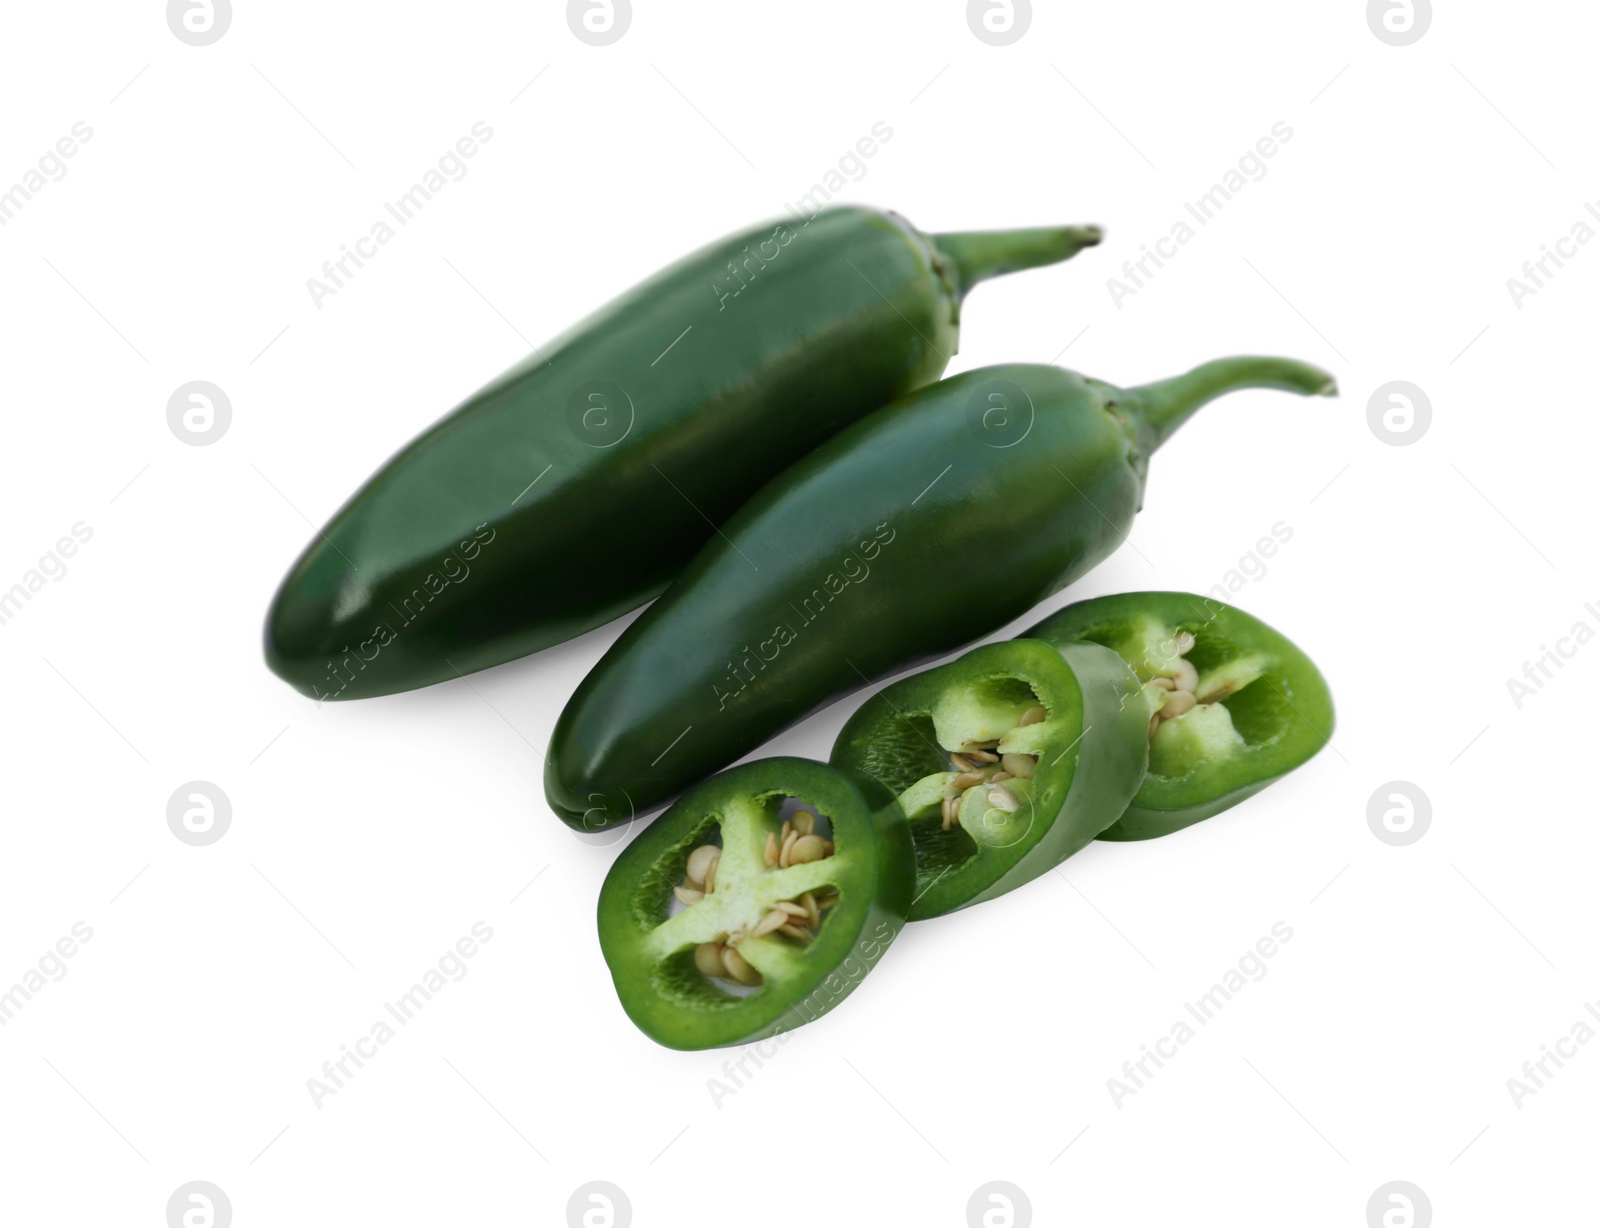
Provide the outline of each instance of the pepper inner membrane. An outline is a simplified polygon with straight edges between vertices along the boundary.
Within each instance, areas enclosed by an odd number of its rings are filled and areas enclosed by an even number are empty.
[[[1151,743],[1150,775],[1180,779],[1207,764],[1243,754],[1275,741],[1289,725],[1294,712],[1286,691],[1287,681],[1276,672],[1271,658],[1235,642],[1210,620],[1198,619],[1170,624],[1153,620],[1119,620],[1084,629],[1080,637],[1110,647],[1129,661],[1144,684],[1144,693],[1152,712],[1149,728]]]
[[[1032,826],[1030,807],[1038,758],[1052,735],[1049,710],[1026,680],[1004,675],[973,679],[947,686],[927,712],[898,712],[872,733],[864,758],[868,769],[899,791],[901,805],[914,827],[918,879],[930,879],[969,863],[985,846],[1006,846],[1023,837]]]
[[[836,850],[832,820],[799,798],[777,794],[732,800],[717,814],[707,816],[656,862],[634,896],[636,913],[653,927],[647,941],[659,957],[655,977],[664,994],[711,1004],[732,1004],[759,991],[768,980],[790,976],[842,897],[833,859]]]

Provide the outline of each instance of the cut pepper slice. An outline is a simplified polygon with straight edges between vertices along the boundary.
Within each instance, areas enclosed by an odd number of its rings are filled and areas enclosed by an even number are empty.
[[[1182,592],[1144,592],[1103,597],[1070,605],[1024,633],[1027,638],[1055,643],[1092,642],[1114,649],[1144,680],[1151,744],[1149,774],[1125,816],[1098,837],[1105,840],[1142,840],[1169,834],[1231,808],[1310,759],[1329,741],[1334,727],[1334,709],[1327,683],[1310,659],[1284,636],[1247,613],[1212,598]]]
[[[1117,653],[1094,644],[1055,645],[1018,640],[980,647],[947,664],[904,679],[876,694],[853,715],[835,741],[831,762],[872,776],[896,792],[908,820],[916,858],[916,893],[908,918],[927,919],[1004,894],[1052,869],[1121,817],[1145,776],[1149,712],[1141,701],[1140,682]]]
[[[599,938],[622,1005],[635,1024],[652,1039],[671,1048],[693,1050],[745,1043],[810,1022],[830,1010],[855,989],[904,925],[912,894],[913,863],[909,832],[892,794],[880,784],[809,760],[783,757],[753,761],[712,777],[681,797],[620,855],[605,880],[599,903]]]

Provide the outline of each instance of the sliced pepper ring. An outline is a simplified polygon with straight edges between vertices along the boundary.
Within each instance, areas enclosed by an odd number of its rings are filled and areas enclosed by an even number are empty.
[[[1336,720],[1328,685],[1310,659],[1286,637],[1244,611],[1208,597],[1182,592],[1143,592],[1102,597],[1069,606],[1025,632],[1025,637],[1057,643],[1090,642],[1115,650],[1144,681],[1151,746],[1149,774],[1124,816],[1098,837],[1107,840],[1142,840],[1172,833],[1238,804],[1313,757],[1330,739]]]
[[[1094,644],[1055,645],[1018,640],[980,647],[947,664],[901,680],[878,693],[851,717],[835,742],[831,763],[873,776],[896,793],[910,824],[918,881],[909,919],[924,920],[1001,895],[1043,874],[1086,845],[1123,813],[1144,777],[1149,747],[1144,732],[1148,719],[1137,679],[1117,654]]]
[[[753,761],[714,776],[685,794],[622,852],[604,881],[599,904],[599,937],[623,1008],[641,1030],[666,1047],[691,1050],[745,1043],[810,1022],[838,1004],[858,985],[902,927],[912,898],[912,852],[906,824],[892,795],[878,783],[809,760],[779,757]]]

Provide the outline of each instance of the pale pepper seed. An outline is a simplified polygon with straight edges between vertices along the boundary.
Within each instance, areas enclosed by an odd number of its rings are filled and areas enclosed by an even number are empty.
[[[695,949],[694,956],[695,966],[700,973],[708,977],[721,977],[728,974],[722,955],[722,945],[716,941],[699,944]]]
[[[759,938],[771,932],[788,923],[789,918],[787,913],[777,908],[775,908],[768,913],[751,929],[749,937],[754,938]]]
[[[1007,753],[1002,756],[1000,760],[1003,770],[1013,776],[1029,780],[1033,777],[1036,764],[1036,759],[1032,756],[1019,753]]]
[[[1160,710],[1158,714],[1163,720],[1174,719],[1193,709],[1196,705],[1196,696],[1189,690],[1175,690]]]
[[[762,983],[761,974],[732,946],[727,946],[722,950],[721,955],[729,976],[738,983],[747,986],[756,986]]]
[[[688,857],[686,869],[687,877],[697,883],[704,883],[712,865],[720,855],[720,850],[717,846],[706,844],[695,848]]]
[[[1196,640],[1192,633],[1185,631],[1174,636],[1173,643],[1180,655],[1175,672],[1171,677],[1156,677],[1150,680],[1163,690],[1170,692],[1171,696],[1151,719],[1148,729],[1149,738],[1154,738],[1162,721],[1178,718],[1197,707],[1215,703],[1232,694],[1234,687],[1230,681],[1220,681],[1203,695],[1196,693],[1199,680],[1197,668],[1183,656],[1194,648]]]
[[[726,977],[748,987],[762,984],[761,974],[735,949],[738,942],[776,932],[805,943],[815,938],[814,928],[820,925],[822,912],[838,903],[837,889],[829,889],[820,899],[808,891],[797,901],[780,901],[752,927],[695,946],[693,960],[698,971],[709,978]],[[834,850],[833,842],[815,834],[815,816],[803,811],[783,824],[781,845],[775,833],[767,832],[763,858],[769,867],[808,863],[830,856]],[[701,845],[692,851],[685,866],[685,883],[674,886],[674,894],[685,906],[700,903],[714,888],[723,849],[715,845]]]
[[[823,838],[813,834],[798,837],[788,851],[790,864],[802,864],[816,861],[828,855],[831,850]]]
[[[950,752],[951,769],[958,774],[949,782],[956,794],[944,798],[941,807],[941,830],[948,831],[958,823],[961,798],[966,790],[984,784],[991,786],[988,794],[991,805],[1011,813],[1020,807],[1020,802],[1012,791],[993,787],[1012,778],[1033,779],[1037,757],[1017,753],[997,754],[993,751],[1004,738],[978,743],[965,743],[959,752]],[[1016,721],[1019,728],[1048,720],[1048,710],[1042,705],[1036,704],[1028,707]],[[1000,764],[1000,771],[990,769],[993,764]],[[1152,737],[1156,721],[1154,717],[1151,732]],[[997,794],[1004,800],[996,802]]]
[[[1010,813],[1017,811],[1020,807],[1020,802],[1016,795],[1002,785],[990,787],[987,794],[987,799],[992,807]]]

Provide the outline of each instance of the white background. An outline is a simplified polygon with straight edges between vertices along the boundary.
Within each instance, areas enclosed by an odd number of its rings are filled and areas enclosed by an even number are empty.
[[[562,4],[249,3],[211,47],[185,46],[153,3],[8,6],[0,49],[0,187],[16,181],[80,119],[94,137],[0,232],[7,444],[0,456],[0,589],[17,582],[80,520],[94,535],[0,632],[8,771],[0,902],[0,983],[11,984],[80,920],[94,936],[0,1031],[0,1129],[8,1222],[157,1225],[180,1184],[204,1179],[227,1191],[236,1224],[565,1224],[569,1195],[595,1178],[623,1188],[637,1224],[964,1224],[972,1192],[998,1178],[1025,1190],[1038,1224],[1362,1225],[1379,1186],[1404,1179],[1426,1191],[1436,1224],[1580,1223],[1594,1157],[1600,1045],[1589,1045],[1518,1108],[1506,1085],[1596,999],[1590,646],[1518,708],[1506,682],[1580,620],[1600,629],[1592,540],[1594,247],[1518,307],[1505,284],[1600,198],[1592,125],[1594,8],[1448,4],[1410,47],[1380,42],[1359,3],[1038,4],[1026,36],[1006,48],[980,42],[957,1],[734,6],[639,0],[624,38],[593,48],[568,31]],[[1232,352],[1288,353],[1337,372],[1340,401],[1245,393],[1205,410],[1153,462],[1147,504],[1125,549],[1054,603],[1136,588],[1211,589],[1281,520],[1294,536],[1234,600],[1300,642],[1328,675],[1340,710],[1335,743],[1302,771],[1227,815],[1155,843],[1092,846],[1048,878],[974,911],[910,928],[854,998],[788,1042],[720,1103],[707,1085],[737,1053],[672,1054],[636,1033],[617,1005],[592,927],[596,893],[616,850],[580,842],[544,807],[540,756],[562,703],[620,626],[455,684],[319,710],[264,669],[258,637],[268,597],[312,530],[394,449],[473,389],[648,272],[726,231],[784,211],[881,119],[894,133],[843,197],[899,210],[928,231],[1097,221],[1109,240],[1069,264],[984,285],[969,301],[957,371],[998,361],[1052,361],[1132,384]],[[305,284],[480,119],[495,132],[469,170],[320,310]],[[319,1109],[306,1084],[478,920],[495,936],[424,1012]],[[1281,120],[1294,138],[1150,283],[1117,306],[1106,283]],[[1247,988],[1120,1108],[1106,1085],[1279,920],[1295,935]],[[234,420],[218,443],[186,447],[166,425],[167,397],[193,379],[224,388]],[[232,799],[232,828],[211,847],[187,847],[166,826],[167,798],[198,778]],[[1393,447],[1368,428],[1367,398],[1391,379],[1420,385],[1434,413],[1419,442]],[[1431,798],[1432,828],[1406,848],[1374,837],[1368,798],[1396,779]],[[763,749],[823,757],[856,696]],[[606,566],[606,542],[572,542],[572,567]]]

